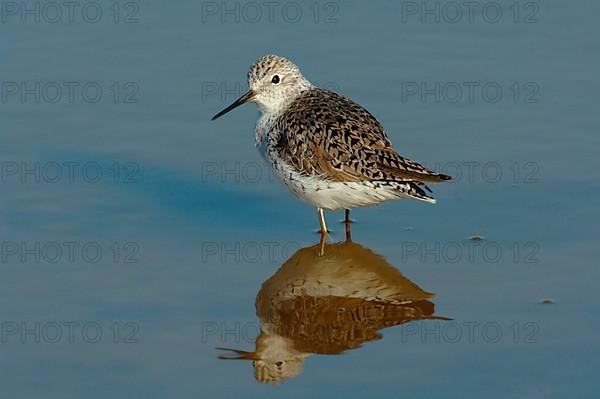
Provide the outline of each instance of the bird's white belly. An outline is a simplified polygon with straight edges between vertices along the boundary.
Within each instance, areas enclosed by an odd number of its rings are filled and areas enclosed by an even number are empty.
[[[272,159],[276,176],[294,195],[304,202],[328,210],[337,210],[376,205],[386,200],[402,198],[401,194],[390,187],[366,181],[362,182],[334,182],[326,180],[319,176],[313,177],[298,173],[281,159]]]

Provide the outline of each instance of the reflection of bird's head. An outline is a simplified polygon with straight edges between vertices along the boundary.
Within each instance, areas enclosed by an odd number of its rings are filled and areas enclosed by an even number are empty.
[[[252,360],[253,364],[255,379],[260,382],[269,384],[273,384],[281,382],[286,379],[298,376],[302,371],[302,365],[307,354],[301,353],[294,349],[293,344],[287,339],[276,334],[266,334],[263,331],[256,340],[256,352],[251,352],[222,348],[218,349],[230,351],[236,354],[230,356],[222,355],[218,358],[225,359],[229,359]]]
[[[265,383],[275,383],[299,375],[305,358],[311,354],[338,354],[372,340],[381,338],[380,329],[422,319],[433,319],[434,305],[429,301],[434,295],[423,290],[405,277],[382,257],[355,243],[326,244],[322,252],[318,245],[300,249],[280,267],[274,275],[264,282],[256,298],[256,311],[261,323],[261,332],[256,341],[256,350],[252,352],[234,351],[238,356],[232,358],[253,360],[256,380]]]
[[[277,360],[258,360],[253,362],[254,372],[255,379],[260,382],[268,384],[273,384],[281,382],[287,379],[295,377],[301,374],[302,370],[302,364],[305,358],[298,358],[300,359]]]

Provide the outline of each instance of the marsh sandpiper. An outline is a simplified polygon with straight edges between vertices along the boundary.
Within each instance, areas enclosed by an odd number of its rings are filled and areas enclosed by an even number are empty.
[[[317,208],[322,238],[328,233],[323,210],[346,210],[346,232],[349,236],[349,212],[351,208],[376,205],[388,200],[406,198],[435,203],[426,184],[449,180],[450,176],[434,172],[420,164],[399,155],[394,149],[384,129],[377,119],[360,105],[334,92],[316,87],[303,76],[297,66],[285,58],[274,55],[267,55],[257,59],[248,72],[249,90],[232,104],[214,116],[212,121],[248,101],[256,102],[262,114],[257,123],[255,133],[255,143],[260,152],[269,159],[280,181],[299,199]]]

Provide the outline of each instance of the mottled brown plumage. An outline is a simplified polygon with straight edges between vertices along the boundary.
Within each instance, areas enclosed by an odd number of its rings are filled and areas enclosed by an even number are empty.
[[[341,182],[348,181],[407,181],[435,183],[449,179],[449,177],[429,170],[420,164],[398,155],[395,151],[384,129],[374,116],[358,104],[349,99],[327,90],[313,88],[303,92],[290,103],[285,112],[276,119],[273,125],[274,130],[280,130],[276,146],[279,155],[298,171],[310,176],[320,175],[329,180]]]

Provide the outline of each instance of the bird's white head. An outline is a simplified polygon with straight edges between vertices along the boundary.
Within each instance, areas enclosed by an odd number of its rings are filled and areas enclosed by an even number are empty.
[[[275,55],[265,55],[257,60],[251,67],[248,72],[248,81],[249,91],[228,107],[214,116],[213,120],[221,116],[240,105],[249,101],[255,101],[263,113],[275,113],[282,109],[302,92],[313,87],[311,83],[302,75],[298,67],[290,61],[285,58]]]
[[[258,59],[248,71],[248,83],[250,90],[255,93],[255,100],[260,109],[264,112],[275,112],[287,104],[303,91],[313,87],[310,83],[301,73],[298,67],[290,61],[285,58],[274,55],[267,55]]]

